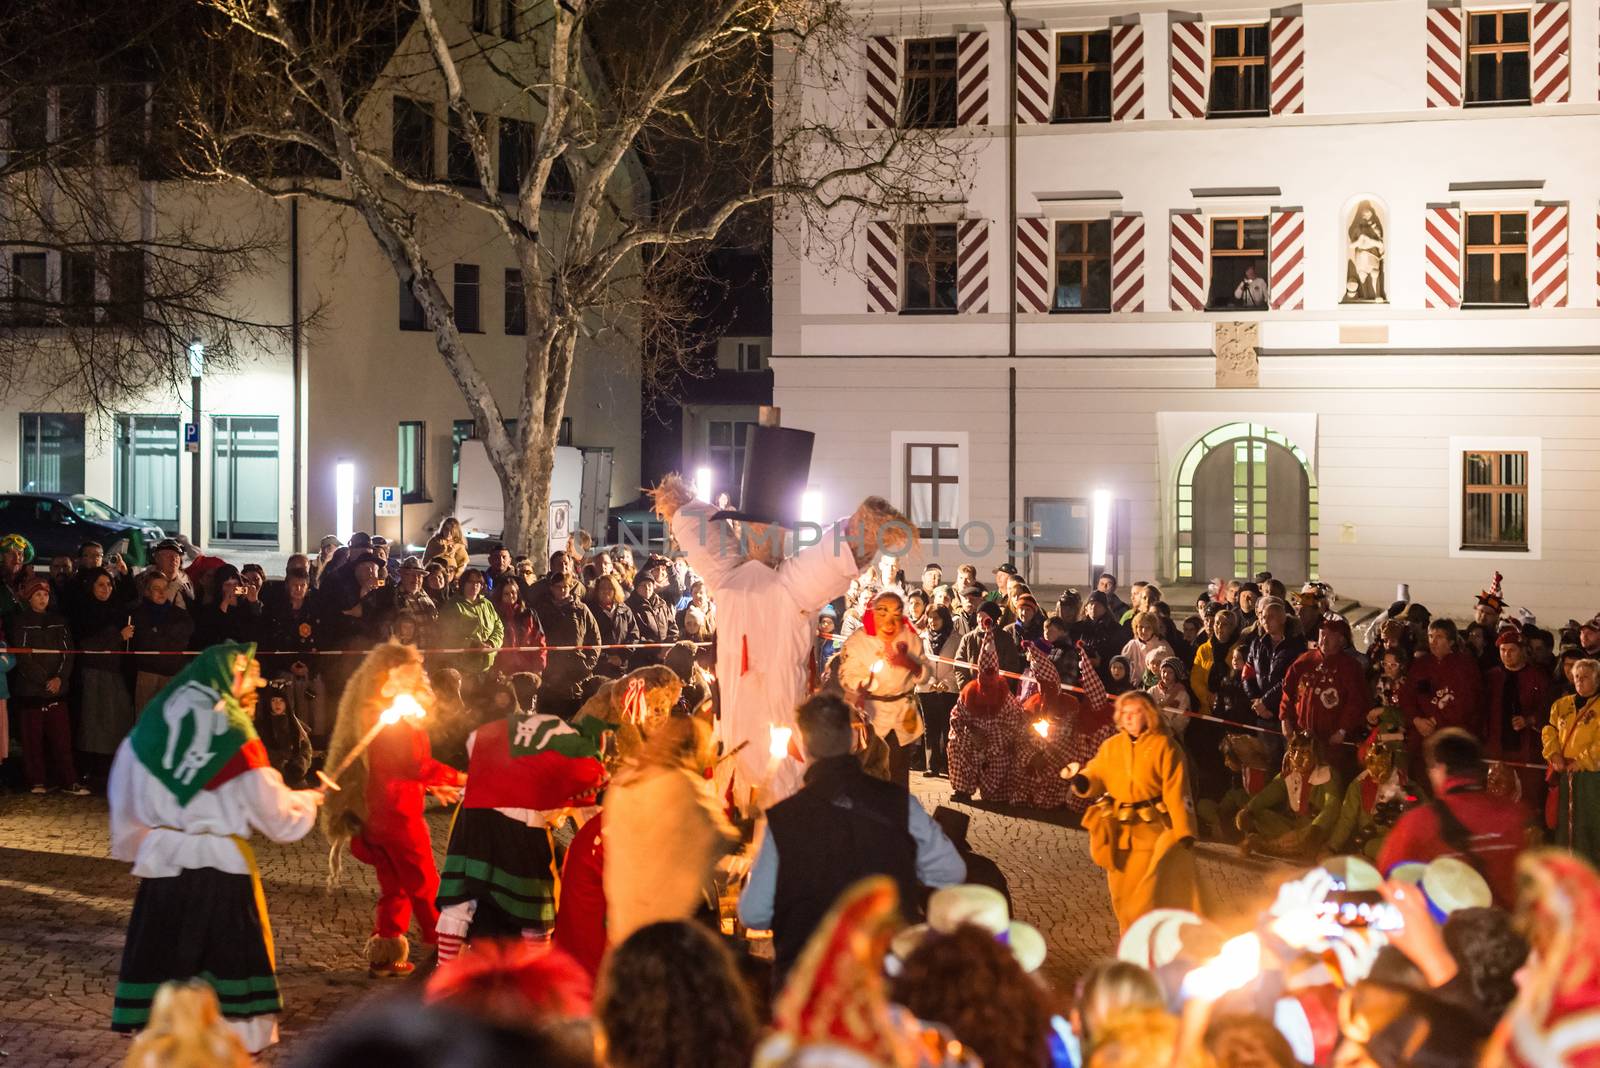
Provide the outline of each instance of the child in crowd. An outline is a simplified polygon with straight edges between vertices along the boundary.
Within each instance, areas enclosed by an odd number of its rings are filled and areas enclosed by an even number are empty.
[[[288,683],[283,680],[275,680],[262,686],[254,718],[255,729],[266,749],[270,765],[278,771],[291,789],[300,789],[310,769],[313,753],[307,730],[291,708],[291,694]]]
[[[1244,690],[1244,674],[1247,669],[1248,643],[1241,641],[1235,643],[1228,651],[1228,668],[1215,692],[1212,715],[1237,723],[1254,723],[1254,716],[1250,699]]]
[[[1131,677],[1131,666],[1129,660],[1126,656],[1119,655],[1111,657],[1108,667],[1110,679],[1106,687],[1108,695],[1117,696],[1133,688]]]
[[[1192,699],[1188,689],[1182,662],[1175,656],[1168,656],[1159,664],[1159,681],[1148,691],[1161,713],[1169,734],[1181,738],[1189,724],[1189,713],[1192,709]]]

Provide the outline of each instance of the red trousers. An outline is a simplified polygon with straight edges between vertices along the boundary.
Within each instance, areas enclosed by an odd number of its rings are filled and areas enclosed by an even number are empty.
[[[376,906],[374,933],[383,938],[403,937],[407,932],[414,912],[420,928],[422,941],[430,945],[437,942],[438,911],[435,902],[440,884],[427,825],[419,819],[414,825],[376,839],[367,834],[351,839],[351,852],[357,859],[374,867],[381,894]]]
[[[69,719],[66,703],[59,701],[51,701],[42,705],[29,701],[11,701],[12,714],[20,719],[25,775],[30,786],[50,785],[59,788],[71,787],[76,781]]]

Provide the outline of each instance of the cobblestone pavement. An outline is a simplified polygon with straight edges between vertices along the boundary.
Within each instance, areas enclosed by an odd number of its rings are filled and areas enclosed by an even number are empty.
[[[107,1030],[116,971],[136,881],[125,865],[108,858],[103,799],[0,795],[0,1029],[0,1061],[16,1068],[98,1068],[122,1063],[127,1041]],[[367,979],[360,955],[377,892],[369,868],[346,858],[342,886],[331,894],[324,889],[327,853],[318,833],[298,843],[284,847],[257,840],[255,848],[266,888],[286,1006],[281,1022],[284,1042],[261,1061],[283,1065],[321,1024],[364,998],[407,993],[413,982],[380,984]],[[996,860],[1009,880],[1019,919],[1040,927],[1050,945],[1047,977],[1064,989],[1083,967],[1113,950],[1117,933],[1102,873],[1089,860],[1082,831],[1051,821],[990,810],[980,805],[963,807],[973,815],[969,839],[975,850]],[[1200,870],[1219,917],[1253,910],[1281,872],[1272,866],[1240,860],[1229,850],[1202,846]],[[915,790],[930,809],[948,799],[948,784],[913,774]],[[443,850],[445,815],[431,815],[437,848]]]

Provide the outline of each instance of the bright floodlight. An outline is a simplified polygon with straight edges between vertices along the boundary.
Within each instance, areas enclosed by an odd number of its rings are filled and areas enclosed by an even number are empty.
[[[355,477],[355,466],[352,462],[342,461],[336,464],[335,477],[336,511],[336,534],[341,542],[348,542],[354,532]]]
[[[202,376],[204,363],[204,344],[200,339],[196,338],[190,341],[188,348],[188,355],[191,378],[198,378]]]
[[[1093,524],[1090,563],[1097,566],[1107,564],[1109,551],[1109,531],[1111,507],[1111,495],[1109,490],[1097,489],[1092,493],[1092,520]]]
[[[696,471],[695,477],[696,495],[700,499],[709,503],[712,499],[712,472],[710,467],[698,467]]]
[[[823,515],[823,497],[820,490],[812,489],[806,489],[801,496],[800,517],[803,522],[821,524]]]

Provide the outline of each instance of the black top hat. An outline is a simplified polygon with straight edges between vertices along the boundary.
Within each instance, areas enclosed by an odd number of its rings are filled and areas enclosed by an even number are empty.
[[[742,522],[767,523],[792,528],[798,525],[801,496],[806,488],[814,439],[812,432],[790,428],[750,425],[747,430],[744,467],[738,508],[714,513],[712,520],[730,519]]]

